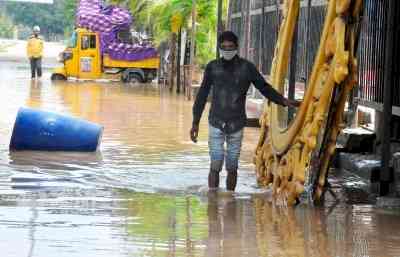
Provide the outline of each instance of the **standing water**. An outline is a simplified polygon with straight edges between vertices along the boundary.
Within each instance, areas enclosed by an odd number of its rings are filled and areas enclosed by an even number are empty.
[[[207,109],[201,122],[199,143],[190,143],[189,134],[192,119],[191,110],[192,102],[153,84],[131,86],[118,83],[78,82],[66,82],[50,83],[48,70],[40,82],[28,80],[29,72],[26,65],[4,61],[0,66],[0,100],[2,104],[0,115],[0,240],[1,257],[23,256],[69,256],[230,256],[400,256],[400,228],[399,215],[394,212],[382,212],[369,205],[351,205],[330,203],[324,208],[314,208],[301,206],[294,208],[275,207],[268,202],[268,194],[257,188],[252,157],[259,133],[257,129],[246,128],[237,192],[233,195],[222,190],[218,193],[207,193],[208,156],[207,145]],[[17,111],[23,106],[79,117],[103,125],[104,131],[100,151],[96,153],[25,152],[9,152],[8,146]],[[223,171],[221,182],[226,178]]]

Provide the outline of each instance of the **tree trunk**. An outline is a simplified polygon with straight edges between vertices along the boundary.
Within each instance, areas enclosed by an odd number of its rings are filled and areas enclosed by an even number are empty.
[[[250,11],[250,1],[243,1],[242,10],[242,19],[244,22],[244,31],[243,29],[244,35],[244,41],[243,54],[242,56],[247,59],[249,55],[250,35]]]
[[[195,59],[194,61],[195,55],[194,51],[195,47],[196,27],[196,0],[192,0],[192,32],[191,36],[190,53],[190,70],[189,81],[187,91],[187,96],[188,100],[191,100],[191,96],[192,92],[191,88],[192,86],[192,82],[194,69]]]
[[[222,0],[218,0],[217,13],[217,38],[222,32],[223,27],[222,24]],[[218,41],[217,39],[216,49],[216,58],[219,58],[219,50]]]
[[[231,30],[231,18],[232,20],[231,15],[232,17],[233,0],[229,0],[228,7],[227,22],[227,30]]]
[[[169,82],[169,89],[172,91],[174,87],[175,76],[176,72],[176,34],[174,33],[171,34],[170,47],[170,63]]]
[[[177,66],[177,73],[176,71],[177,78],[176,82],[177,80],[176,92],[179,93],[180,93],[181,85],[181,53],[182,35],[182,31],[180,28],[178,36],[177,58],[177,62],[176,60]]]

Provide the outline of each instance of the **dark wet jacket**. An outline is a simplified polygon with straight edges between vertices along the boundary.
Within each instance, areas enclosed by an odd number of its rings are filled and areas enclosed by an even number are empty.
[[[193,124],[198,125],[208,97],[210,90],[212,90],[212,95],[211,106],[209,116],[209,123],[213,126],[220,129],[228,134],[238,131],[244,127],[247,119],[245,110],[246,96],[251,83],[268,99],[277,104],[284,105],[284,97],[275,90],[272,86],[268,84],[252,63],[242,58],[236,56],[230,62],[220,58],[212,61],[206,67],[202,83],[193,106]]]

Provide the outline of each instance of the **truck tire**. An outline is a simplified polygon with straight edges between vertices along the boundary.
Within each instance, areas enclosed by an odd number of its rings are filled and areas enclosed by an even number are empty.
[[[127,82],[132,84],[143,83],[143,79],[141,75],[137,73],[131,73],[130,72],[129,77]]]
[[[52,74],[51,76],[51,80],[54,81],[62,81],[67,79],[64,75],[60,74]]]

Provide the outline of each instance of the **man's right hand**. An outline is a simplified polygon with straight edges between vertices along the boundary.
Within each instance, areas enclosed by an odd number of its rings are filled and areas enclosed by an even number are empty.
[[[190,131],[190,136],[191,140],[195,143],[197,143],[198,132],[199,130],[198,125],[192,125],[192,127]]]
[[[300,107],[300,106],[302,102],[295,100],[289,99],[285,99],[285,105],[289,107],[293,107],[296,108]]]

